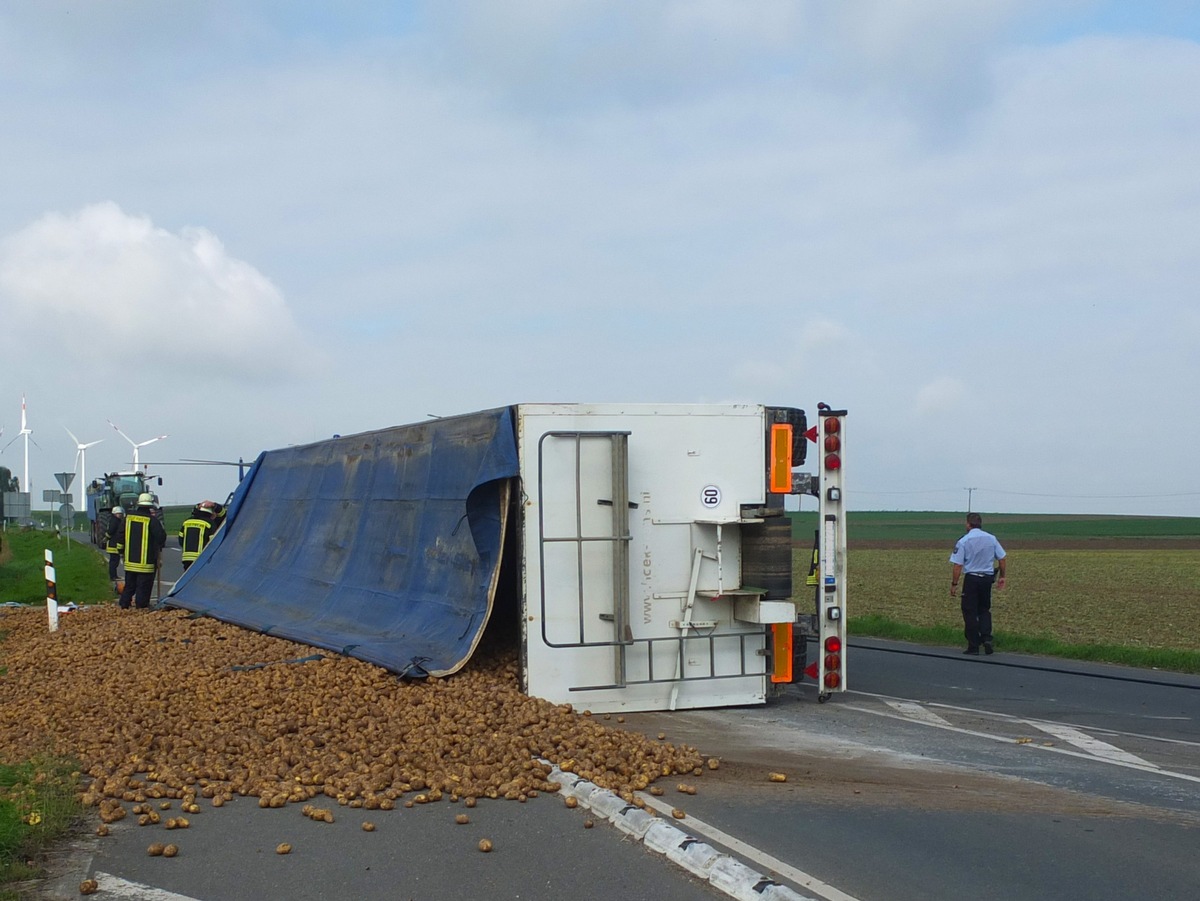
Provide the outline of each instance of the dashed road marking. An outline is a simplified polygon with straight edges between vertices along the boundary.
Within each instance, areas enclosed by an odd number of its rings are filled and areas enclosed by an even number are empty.
[[[1196,776],[1163,769],[1149,763],[1103,757],[1081,751],[1027,742],[1020,745],[1022,747],[1084,759],[1195,783],[1200,783],[1200,776]],[[985,732],[954,726],[949,724],[943,725],[931,722],[925,722],[931,727],[1006,744],[1014,743],[1011,736],[997,735]],[[852,704],[841,704],[843,708],[882,717],[909,722],[915,722],[911,718],[890,711]],[[1037,728],[1044,728],[1040,723]]]
[[[886,704],[909,719],[913,719],[927,724],[939,726],[949,726],[950,722],[938,715],[919,703],[895,700],[887,700]]]
[[[99,889],[105,893],[105,897],[121,898],[125,901],[197,901],[197,899],[122,879],[118,877],[107,873],[98,872],[92,875],[97,880]]]
[[[1156,770],[1161,769],[1155,764],[1070,726],[1042,721],[1025,720],[1025,722],[1034,727],[1074,746],[1093,756],[1108,760],[1150,768]]]

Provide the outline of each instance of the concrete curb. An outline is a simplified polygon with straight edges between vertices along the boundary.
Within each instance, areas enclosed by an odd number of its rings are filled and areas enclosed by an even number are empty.
[[[50,854],[46,877],[37,883],[35,896],[46,901],[74,901],[80,897],[79,887],[82,881],[86,878],[96,852],[99,840],[96,836],[80,832],[64,842]]]
[[[747,866],[730,855],[716,849],[692,835],[634,805],[628,804],[614,793],[576,775],[553,766],[547,780],[559,783],[564,797],[571,797],[630,836],[641,841],[648,850],[659,854],[738,901],[816,901],[810,896],[802,895]]]

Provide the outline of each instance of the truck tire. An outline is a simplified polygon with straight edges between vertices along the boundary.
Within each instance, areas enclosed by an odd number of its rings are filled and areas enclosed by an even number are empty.
[[[805,677],[805,670],[808,664],[808,639],[806,635],[800,632],[798,625],[794,630],[792,672],[793,672],[792,683],[801,683]]]
[[[757,523],[742,524],[742,586],[764,588],[768,599],[788,599],[792,598],[793,560],[791,520],[784,515],[765,519]]]
[[[104,540],[106,535],[111,517],[111,512],[106,510],[96,512],[97,516],[93,526],[93,543],[97,546],[102,548],[104,544]]]

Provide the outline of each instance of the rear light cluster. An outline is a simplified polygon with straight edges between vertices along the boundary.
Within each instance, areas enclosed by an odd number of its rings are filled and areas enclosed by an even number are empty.
[[[842,641],[837,635],[826,637],[824,644],[824,687],[828,689],[838,688],[841,684],[842,650]]]
[[[824,453],[824,465],[827,470],[838,470],[841,466],[840,454],[841,450],[840,419],[831,416],[824,419]]]

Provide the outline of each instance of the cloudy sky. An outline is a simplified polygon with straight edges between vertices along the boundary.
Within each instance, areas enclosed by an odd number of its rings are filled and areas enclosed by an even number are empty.
[[[170,436],[139,451],[142,462],[252,459],[260,450],[517,402],[553,401],[826,403],[848,409],[847,485],[854,509],[964,509],[991,511],[1200,515],[1200,9],[1189,0],[545,0],[322,3],[9,0],[0,11],[0,447],[19,432],[21,395],[27,396],[33,501],[76,461],[70,431],[87,443],[87,474],[129,466],[133,441]],[[237,475],[229,467],[157,466],[165,504],[225,497]],[[23,441],[0,454],[0,464],[22,475]]]

